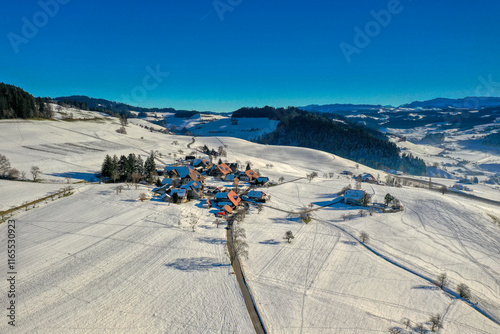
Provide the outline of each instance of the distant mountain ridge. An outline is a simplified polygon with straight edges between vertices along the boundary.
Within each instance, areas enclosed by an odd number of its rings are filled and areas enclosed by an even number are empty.
[[[307,111],[312,111],[328,113],[334,113],[341,114],[348,113],[356,111],[370,111],[379,110],[383,108],[392,108],[392,106],[388,106],[365,104],[333,104],[321,105],[314,104],[297,108]]]
[[[438,98],[430,100],[424,101],[415,101],[411,103],[401,105],[400,108],[436,108],[441,109],[456,108],[475,109],[479,109],[500,106],[500,97],[467,97],[460,99]]]
[[[464,98],[451,99],[449,98],[437,98],[429,100],[419,101],[415,101],[401,105],[396,108],[425,109],[448,109],[452,108],[461,109],[478,109],[494,107],[500,107],[500,97],[466,97]],[[307,111],[343,114],[360,111],[370,111],[394,109],[397,107],[386,105],[360,104],[337,104],[331,104],[319,105],[315,104],[299,107],[297,108]]]
[[[102,111],[110,111],[114,113],[122,114],[124,113],[128,114],[132,111],[139,112],[157,112],[166,113],[164,112],[190,117],[201,112],[193,110],[179,110],[172,108],[148,108],[133,106],[124,103],[98,98],[93,98],[81,95],[75,95],[73,96],[59,97],[52,99],[58,102],[68,103],[82,109],[86,109]],[[203,113],[211,113],[206,111]]]

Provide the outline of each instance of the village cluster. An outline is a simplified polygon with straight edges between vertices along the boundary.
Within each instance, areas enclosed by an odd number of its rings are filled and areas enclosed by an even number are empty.
[[[259,176],[253,169],[240,170],[238,163],[222,163],[214,164],[208,159],[197,158],[193,156],[186,156],[185,159],[179,159],[176,163],[165,166],[164,170],[158,171],[159,175],[163,177],[161,186],[153,189],[154,196],[165,202],[174,203],[183,203],[193,200],[206,200],[202,207],[209,208],[214,207],[218,208],[217,215],[224,216],[231,213],[244,201],[259,203],[265,202],[270,198],[264,192],[254,189],[269,184],[269,177]]]

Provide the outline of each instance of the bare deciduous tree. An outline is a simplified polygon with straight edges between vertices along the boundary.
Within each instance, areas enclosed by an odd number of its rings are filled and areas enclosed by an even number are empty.
[[[222,224],[223,223],[221,219],[216,219],[213,224],[215,224],[217,227],[218,228],[220,224]]]
[[[121,193],[122,189],[123,191],[123,186],[119,185],[120,186],[115,187],[116,194]]]
[[[284,238],[288,243],[292,242],[290,240],[295,238],[292,232],[293,231],[286,231]]]
[[[7,177],[10,179],[12,179],[14,180],[19,178],[20,174],[19,170],[15,169],[16,168],[12,168],[8,171],[7,175],[8,173]]]
[[[142,176],[140,173],[134,172],[133,174],[132,172],[131,178],[132,176],[132,181],[135,185],[135,189],[139,188],[138,187],[138,182],[141,180]]]
[[[234,252],[230,257],[231,266],[234,262],[236,258],[240,257],[244,258],[248,258],[248,244],[243,240],[236,240],[233,244],[233,248]]]
[[[367,243],[369,240],[369,236],[367,232],[362,231],[360,234],[359,239],[360,239],[362,243]]]
[[[435,332],[436,330],[441,328],[443,327],[442,323],[442,319],[440,314],[435,314],[437,315],[432,315],[429,320],[431,327],[431,331]]]
[[[0,176],[5,177],[10,169],[11,169],[11,165],[9,160],[8,159],[5,155],[0,154]]]
[[[31,169],[31,173],[33,177],[33,180],[36,181],[38,177],[38,176],[41,172],[39,167],[37,166],[32,166]]]
[[[461,282],[458,286],[457,284],[457,291],[460,297],[464,298],[466,300],[470,300],[471,296],[471,292],[469,288],[466,284],[462,283]]]
[[[245,229],[240,226],[234,226],[233,229],[233,242],[236,242],[236,240],[246,238],[246,233]]]
[[[198,224],[199,218],[194,214],[192,214],[188,217],[189,221],[189,225],[191,226],[192,232],[195,232],[196,225]]]
[[[416,329],[422,334],[424,334],[426,330],[425,326],[421,323],[419,323],[416,325]]]
[[[442,289],[447,286],[448,282],[447,274],[445,273],[441,273],[437,278],[437,285]]]
[[[317,172],[313,172],[309,174],[306,174],[306,177],[309,181],[310,182],[316,177],[318,176]]]

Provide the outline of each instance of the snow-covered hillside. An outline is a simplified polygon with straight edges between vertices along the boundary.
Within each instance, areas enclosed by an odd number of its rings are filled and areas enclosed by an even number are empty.
[[[53,192],[70,180],[75,194],[15,213],[17,244],[17,327],[11,329],[6,321],[0,322],[0,332],[37,333],[249,333],[254,331],[225,250],[226,230],[213,224],[214,217],[197,201],[176,205],[150,200],[143,202],[138,200],[141,193],[151,194],[152,186],[129,187],[117,194],[114,185],[74,182],[80,180],[93,180],[106,154],[139,154],[145,157],[152,149],[163,154],[156,162],[161,167],[175,159],[167,154],[187,154],[202,145],[215,148],[225,144],[228,161],[252,162],[254,169],[276,181],[283,176],[283,183],[262,190],[272,197],[259,212],[253,204],[241,225],[246,231],[250,257],[241,261],[259,312],[269,333],[386,333],[389,327],[403,327],[402,318],[410,319],[413,328],[419,323],[426,323],[431,315],[439,314],[444,318],[441,333],[499,333],[500,326],[500,227],[492,217],[500,217],[500,207],[418,188],[399,188],[363,184],[363,189],[374,196],[374,202],[382,202],[387,192],[402,201],[404,212],[358,216],[361,208],[332,203],[338,191],[354,180],[340,173],[346,169],[357,174],[367,172],[384,179],[386,174],[324,152],[301,148],[261,145],[226,136],[192,138],[149,131],[135,124],[129,124],[126,136],[116,132],[120,125],[115,118],[80,121],[0,121],[0,153],[8,157],[13,167],[28,173],[32,165],[40,166],[42,183],[2,181],[0,185],[1,208],[12,207]],[[447,273],[452,291],[459,282],[471,288],[473,305],[442,291],[430,282],[443,272]],[[305,225],[294,213],[305,207],[312,209],[312,221]],[[0,225],[0,248],[6,250],[7,223]],[[358,239],[360,231],[366,231],[370,238],[365,247]],[[283,239],[286,231],[292,231],[295,238],[289,244]],[[304,176],[315,171],[320,176],[309,182]],[[0,290],[6,291],[9,283],[2,279]],[[341,216],[352,213],[353,219],[345,220]],[[422,153],[437,154],[430,148]],[[190,223],[197,220],[194,233]],[[2,293],[2,306],[6,301],[6,294]]]

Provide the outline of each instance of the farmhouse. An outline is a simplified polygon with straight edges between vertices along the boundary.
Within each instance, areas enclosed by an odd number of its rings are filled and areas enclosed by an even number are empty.
[[[262,186],[263,185],[267,184],[269,182],[269,178],[267,177],[258,177],[257,181],[255,182],[258,184]]]
[[[344,196],[344,203],[351,205],[360,206],[363,204],[363,199],[365,195],[365,191],[361,190],[357,190],[349,189],[345,191]]]
[[[177,182],[174,181],[175,185],[185,184],[191,181],[195,181],[204,182],[204,177],[196,170],[188,166],[166,166],[165,169],[165,173],[164,173],[167,178],[172,178],[173,180],[177,180]]]
[[[364,173],[366,174],[359,175],[360,180],[363,182],[375,184],[378,183],[375,177],[372,175],[368,173]]]
[[[194,168],[198,169],[199,168],[206,168],[210,166],[210,161],[206,159],[194,159],[191,164]]]
[[[232,173],[232,171],[227,164],[223,163],[218,165],[217,165],[212,168],[210,174],[213,176],[221,176],[223,177],[227,175],[228,174]]]
[[[248,170],[238,176],[241,181],[250,181],[250,182],[258,179],[259,175],[252,170]]]
[[[185,189],[170,189],[170,194],[166,194],[164,198],[163,196],[163,201],[169,201],[173,203],[184,203],[188,201],[187,194],[187,190]],[[177,202],[175,199],[177,196]]]
[[[257,191],[251,190],[253,191],[248,192],[247,197],[252,200],[254,200],[258,202],[265,202],[266,200],[267,195],[263,192],[261,191]]]
[[[241,200],[241,198],[232,190],[228,192],[221,192],[216,194],[213,200],[216,204],[217,203],[220,207],[222,203],[230,204],[234,206],[234,207],[238,206]]]
[[[187,192],[187,198],[190,199],[199,199],[203,197],[203,193],[202,188],[203,190],[203,185],[201,182],[197,181],[191,181],[181,186],[180,189],[185,189]]]

